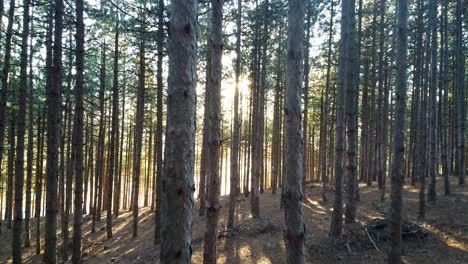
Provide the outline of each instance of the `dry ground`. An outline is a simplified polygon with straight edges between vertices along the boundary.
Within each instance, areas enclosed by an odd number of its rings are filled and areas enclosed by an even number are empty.
[[[468,186],[457,186],[455,178],[451,178],[453,195],[446,196],[439,195],[436,203],[427,205],[427,218],[423,221],[417,221],[418,188],[406,187],[405,197],[407,208],[408,220],[417,223],[430,231],[429,237],[422,239],[412,239],[404,242],[404,262],[409,263],[468,263]],[[261,220],[254,220],[249,217],[249,200],[240,196],[237,218],[237,230],[230,232],[220,232],[218,252],[219,254],[218,263],[285,263],[285,249],[282,230],[284,216],[279,204],[279,194],[273,195],[269,190],[261,195]],[[154,214],[144,207],[140,213],[139,234],[137,239],[131,239],[131,214],[126,212],[114,220],[114,237],[107,241],[105,230],[105,218],[99,223],[95,234],[89,233],[91,220],[89,216],[84,217],[84,239],[83,243],[84,263],[159,263],[159,247],[153,245]],[[343,244],[337,245],[331,243],[327,235],[330,223],[333,191],[329,191],[328,196],[330,200],[325,204],[321,203],[320,187],[310,184],[306,189],[307,194],[304,209],[304,219],[306,224],[307,236],[305,250],[307,263],[385,263],[386,242],[376,242],[379,252],[366,237],[350,241],[349,248]],[[380,194],[377,188],[360,185],[361,200],[358,204],[358,220],[364,224],[371,220],[382,216],[373,204],[379,201]],[[202,263],[204,218],[198,216],[198,210],[194,210],[193,241],[194,248],[193,263]],[[3,230],[0,240],[0,263],[11,263],[11,230]],[[41,257],[35,255],[35,243],[24,252],[24,263],[40,263]],[[220,230],[224,230],[226,219],[228,198],[223,197],[221,203],[223,207],[220,219]],[[442,180],[438,181],[439,194],[442,194]]]

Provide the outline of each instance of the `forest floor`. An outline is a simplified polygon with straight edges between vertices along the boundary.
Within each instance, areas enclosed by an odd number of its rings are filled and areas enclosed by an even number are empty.
[[[452,194],[448,196],[439,195],[435,204],[427,204],[425,221],[417,221],[418,199],[418,188],[405,187],[405,195],[407,220],[419,225],[428,231],[426,238],[411,238],[404,241],[404,263],[468,263],[468,185],[458,186],[455,178],[451,177]],[[286,263],[285,246],[283,239],[283,231],[284,214],[280,207],[280,193],[273,195],[269,189],[260,196],[262,219],[252,219],[249,215],[249,199],[240,196],[238,202],[236,229],[229,232],[225,231],[225,227],[228,204],[228,197],[221,197],[222,209],[219,222],[218,263]],[[304,219],[306,226],[306,242],[305,247],[306,263],[385,263],[388,246],[386,242],[373,239],[375,246],[368,237],[366,232],[360,234],[349,231],[347,238],[348,243],[332,243],[328,237],[334,193],[331,189],[327,194],[329,199],[328,203],[321,203],[320,185],[308,184],[306,188],[306,197],[304,207]],[[83,241],[84,263],[159,263],[159,246],[153,246],[154,228],[154,215],[147,207],[140,210],[139,237],[132,240],[131,213],[124,211],[114,222],[114,237],[106,240],[105,217],[98,224],[96,233],[90,234],[91,217],[86,215],[83,220]],[[360,200],[357,210],[357,220],[364,225],[376,218],[383,218],[382,213],[389,203],[380,203],[380,192],[376,186],[369,187],[363,184],[360,188]],[[205,217],[198,217],[198,203],[195,204],[193,228],[193,263],[202,263],[203,247],[203,234],[205,227]],[[0,263],[11,263],[11,230],[3,230],[0,240]],[[31,247],[24,250],[24,263],[41,263],[41,257],[35,255],[34,235]],[[438,194],[443,193],[443,181],[438,179]],[[345,225],[344,232],[354,229]],[[34,227],[30,234],[35,234]],[[31,224],[35,227],[35,219]],[[60,233],[57,239],[60,243]]]

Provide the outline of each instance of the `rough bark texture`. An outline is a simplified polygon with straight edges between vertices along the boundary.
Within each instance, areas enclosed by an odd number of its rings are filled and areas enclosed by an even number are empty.
[[[407,76],[406,72],[407,64],[408,32],[408,0],[398,0],[397,19],[396,63],[397,69],[395,97],[395,117],[393,125],[392,142],[391,184],[391,192],[390,196],[391,200],[390,226],[391,246],[389,253],[388,263],[393,264],[401,263],[401,233],[402,211],[402,199],[404,172],[405,137],[406,125],[406,104]]]
[[[234,123],[232,135],[231,152],[231,158],[230,162],[231,166],[230,177],[230,198],[227,227],[231,229],[234,225],[234,218],[236,203],[237,192],[237,188],[239,180],[239,171],[238,167],[240,135],[239,105],[239,86],[241,70],[241,29],[242,1],[238,0],[237,5],[237,11],[236,24],[237,28],[236,35],[236,52],[235,75],[235,83],[234,106]]]
[[[222,57],[223,43],[222,30],[223,8],[224,0],[212,0],[212,21],[211,42],[212,46],[211,69],[210,87],[211,91],[209,104],[210,108],[208,127],[208,159],[207,163],[208,167],[207,188],[207,203],[206,208],[207,212],[206,231],[204,237],[204,248],[203,259],[204,263],[216,263],[217,257],[217,232],[219,213],[220,164],[220,133],[221,111],[221,91],[222,69]]]
[[[456,0],[456,17],[455,21],[456,27],[455,51],[456,85],[456,112],[457,122],[456,161],[456,172],[458,175],[458,182],[460,185],[465,183],[465,134],[465,124],[466,120],[465,109],[465,88],[464,84],[465,80],[465,62],[463,48],[463,22],[462,24],[463,16],[463,5],[461,0]]]
[[[165,160],[162,187],[163,198],[162,205],[161,263],[191,263],[192,243],[192,211],[194,204],[193,194],[195,186],[193,177],[194,173],[195,114],[196,95],[195,90],[196,86],[197,16],[197,0],[172,0],[170,8],[170,22],[168,47],[169,59],[168,96],[167,104],[167,123],[165,147]]]
[[[155,147],[156,157],[156,200],[155,223],[155,243],[159,245],[161,238],[161,208],[162,198],[161,200],[162,193],[161,189],[162,187],[163,165],[163,144],[162,140],[163,134],[163,78],[162,74],[163,68],[162,63],[163,63],[164,23],[164,0],[159,0],[158,13],[158,31],[157,50],[158,54],[157,61],[157,112],[156,135],[156,143]]]
[[[327,150],[327,137],[328,117],[330,86],[331,73],[332,61],[331,63],[332,55],[333,27],[333,21],[334,13],[333,4],[334,6],[333,0],[331,0],[330,5],[330,23],[328,44],[327,63],[325,92],[323,102],[321,117],[322,120],[320,128],[320,169],[322,184],[322,199],[325,203],[328,199],[326,195],[326,190],[328,185],[327,164],[328,159]]]
[[[350,1],[343,1],[341,9],[341,34],[339,60],[339,82],[337,87],[336,104],[336,131],[335,154],[335,163],[334,165],[335,175],[334,179],[335,183],[335,198],[333,206],[333,211],[331,223],[330,235],[333,239],[337,239],[342,233],[342,213],[343,209],[342,192],[342,184],[344,172],[345,148],[345,91],[347,75],[346,75],[348,67],[351,66],[347,60],[350,52],[348,50],[349,34],[350,26],[346,23],[350,21],[349,13],[349,9],[355,7],[351,5]]]
[[[10,64],[11,57],[12,43],[13,29],[15,9],[15,0],[11,0],[9,9],[8,14],[8,22],[6,30],[5,39],[5,47],[4,58],[2,63],[3,65],[1,73],[0,109],[0,161],[3,160],[4,141],[6,124],[6,118],[8,94],[9,82],[9,75],[11,63]],[[11,205],[9,208],[8,203],[9,201],[7,200],[5,215],[11,212]],[[0,162],[0,173],[2,173],[2,162]],[[9,221],[11,219],[11,215],[7,220]],[[10,197],[8,194],[6,198]]]
[[[45,124],[45,107],[42,113],[38,113],[37,140],[38,138],[37,144],[36,167],[35,193],[35,207],[36,229],[36,234],[35,238],[36,244],[36,255],[39,255],[41,251],[41,239],[40,220],[39,222],[40,217],[42,201],[43,172],[43,156],[44,138],[44,134],[43,132]]]
[[[23,0],[23,24],[21,37],[20,72],[20,81],[18,99],[18,113],[16,117],[17,127],[17,142],[16,149],[15,172],[14,210],[13,232],[12,245],[12,257],[13,263],[22,263],[22,245],[21,245],[23,226],[23,202],[24,180],[24,148],[26,120],[26,113],[27,87],[28,46],[29,26],[29,22],[30,18],[29,13],[30,0]]]
[[[304,254],[305,228],[303,221],[303,207],[302,203],[303,199],[302,187],[303,169],[302,146],[303,142],[301,126],[301,91],[303,76],[303,49],[304,29],[305,1],[301,0],[290,0],[288,14],[288,37],[287,60],[287,83],[285,113],[285,172],[284,193],[285,229],[284,236],[286,247],[287,263],[292,264],[297,264],[304,263]]]
[[[437,12],[437,0],[430,0],[429,19],[429,24],[431,32],[431,39],[430,58],[431,62],[430,73],[430,134],[429,142],[430,140],[429,171],[430,182],[428,188],[428,201],[433,203],[436,199],[436,176],[438,173],[437,141],[437,131],[438,127],[437,118]]]
[[[211,61],[212,53],[211,40],[209,37],[207,43],[206,63],[205,90],[204,107],[203,130],[203,134],[201,154],[200,170],[199,193],[200,204],[199,213],[200,216],[205,216],[206,206],[206,180],[207,176],[208,148],[208,133],[210,106],[210,97],[211,91],[210,87],[211,69]]]
[[[347,53],[345,59],[346,63],[345,90],[346,97],[345,101],[346,129],[347,138],[346,145],[347,150],[346,151],[346,196],[345,223],[354,223],[356,216],[356,191],[357,169],[357,156],[358,134],[358,121],[356,117],[357,113],[357,96],[358,92],[356,83],[357,81],[357,69],[359,66],[356,62],[355,22],[355,0],[349,0],[350,4],[349,8],[345,10],[347,12],[346,21],[343,21],[346,26],[347,42],[346,47]]]
[[[74,200],[74,216],[73,233],[72,264],[81,264],[82,217],[83,203],[83,135],[83,124],[84,108],[83,104],[84,86],[84,59],[85,55],[84,42],[84,28],[83,13],[84,5],[83,0],[77,0],[76,3],[76,55],[75,53],[76,73],[75,102],[75,116],[73,130],[73,148],[75,160],[74,163],[75,185]]]
[[[140,184],[141,159],[142,145],[144,114],[145,85],[145,70],[146,66],[145,61],[145,30],[143,24],[141,26],[142,28],[140,33],[139,62],[139,67],[138,82],[139,80],[137,95],[137,99],[136,120],[134,140],[135,140],[134,146],[133,161],[133,202],[132,206],[133,216],[133,237],[136,237],[138,233],[138,212]]]
[[[55,25],[53,55],[52,68],[50,73],[51,83],[47,87],[47,97],[46,101],[47,107],[47,156],[46,179],[46,210],[45,233],[45,241],[44,262],[53,264],[56,263],[56,254],[57,240],[56,236],[57,222],[57,195],[58,157],[58,153],[60,126],[61,99],[60,95],[62,76],[62,43],[63,21],[63,13],[64,5],[63,0],[55,0]]]
[[[28,142],[27,149],[26,188],[26,203],[24,225],[25,230],[24,239],[24,246],[29,248],[30,244],[30,220],[31,216],[32,182],[34,155],[34,108],[33,83],[33,71],[32,67],[33,57],[33,47],[32,42],[33,38],[32,35],[30,39],[29,52],[29,71],[28,76],[29,80],[28,85],[28,95],[27,99],[28,113]],[[33,31],[33,20],[30,24],[31,31]]]
[[[303,113],[303,123],[302,127],[303,131],[303,141],[304,139],[303,148],[303,176],[302,183],[303,193],[305,193],[306,182],[308,179],[309,174],[308,171],[308,134],[308,119],[309,97],[309,73],[310,69],[309,62],[309,52],[310,46],[311,26],[312,4],[309,0],[306,5],[307,6],[306,17],[305,31],[304,58],[304,74],[303,78],[304,82],[303,91],[303,98],[304,102]]]
[[[112,238],[112,207],[113,189],[117,190],[118,178],[114,177],[114,174],[117,174],[116,166],[117,162],[117,156],[116,147],[118,147],[118,128],[119,106],[119,85],[118,81],[119,59],[118,52],[119,54],[119,16],[118,12],[115,16],[116,21],[115,28],[114,51],[113,79],[112,96],[112,113],[110,142],[109,167],[107,183],[107,198],[108,202],[107,206],[106,225],[106,230],[107,238]],[[117,205],[114,198],[114,206],[119,206]]]

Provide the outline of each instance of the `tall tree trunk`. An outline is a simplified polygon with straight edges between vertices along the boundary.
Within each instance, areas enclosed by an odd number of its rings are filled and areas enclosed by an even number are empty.
[[[170,27],[168,47],[169,59],[169,68],[167,110],[167,131],[165,143],[165,162],[162,189],[163,200],[162,204],[162,228],[161,263],[191,263],[192,243],[191,233],[192,229],[192,218],[194,181],[193,180],[194,168],[195,118],[195,110],[196,96],[195,92],[196,82],[196,68],[197,0],[172,0],[170,8]]]
[[[14,109],[11,109],[10,112],[11,117],[10,117],[9,140],[9,145],[7,167],[8,165],[7,172],[8,177],[7,181],[6,204],[5,218],[7,222],[7,228],[10,229],[12,228],[13,201],[14,197],[13,198],[14,192],[14,174],[15,152],[15,126],[16,128],[15,119],[16,115]]]
[[[437,131],[438,127],[437,120],[437,17],[438,9],[437,0],[431,0],[429,3],[430,7],[429,12],[429,24],[431,32],[431,41],[430,54],[431,58],[430,79],[430,104],[431,108],[430,115],[430,160],[429,171],[430,181],[428,191],[428,201],[433,203],[436,199],[436,176],[438,173],[437,142]]]
[[[442,140],[441,144],[442,152],[442,172],[444,179],[444,187],[445,195],[449,195],[451,191],[450,192],[449,171],[449,156],[448,152],[449,148],[449,123],[450,117],[448,111],[449,106],[448,95],[449,90],[448,89],[448,7],[449,3],[448,0],[443,0],[442,10],[441,29],[441,41],[442,45],[441,50],[441,60],[442,82],[441,89],[444,95],[438,100],[443,100],[442,105],[442,111],[439,120],[441,120]]]
[[[104,153],[105,114],[104,95],[106,87],[106,69],[105,64],[106,60],[105,43],[104,41],[101,48],[101,56],[100,75],[99,104],[99,109],[100,113],[99,118],[98,146],[96,164],[96,173],[94,203],[93,209],[92,224],[92,233],[95,229],[95,222],[100,220],[102,204],[103,173]]]
[[[427,164],[428,160],[427,149],[428,139],[427,141],[428,135],[427,109],[428,105],[428,76],[429,72],[428,68],[429,66],[430,58],[429,54],[426,54],[424,59],[422,75],[422,90],[421,101],[420,124],[420,133],[421,139],[420,146],[420,154],[421,162],[419,172],[420,170],[420,187],[419,198],[418,219],[425,219],[426,189],[426,181],[427,173],[429,172]],[[425,41],[424,48],[426,51],[430,51],[430,41],[428,32],[426,32],[427,37]]]
[[[33,172],[34,152],[34,113],[33,108],[34,108],[33,85],[33,73],[32,69],[33,55],[33,47],[32,42],[33,38],[32,35],[30,39],[29,52],[29,69],[28,76],[29,80],[28,85],[28,96],[27,100],[28,112],[28,134],[27,157],[27,166],[26,170],[27,174],[26,181],[26,203],[24,225],[25,230],[24,239],[24,246],[29,248],[30,244],[30,228],[31,208],[32,176]],[[31,21],[31,29],[33,29],[33,21]]]
[[[456,172],[458,176],[458,183],[462,186],[465,182],[465,134],[465,122],[466,118],[465,111],[465,106],[466,102],[465,97],[465,88],[464,84],[465,80],[465,64],[463,42],[463,8],[462,0],[456,0],[455,38],[455,73],[456,105],[457,129],[456,136],[457,134],[456,149]]]
[[[63,0],[55,0],[55,26],[52,68],[50,72],[51,84],[47,86],[47,98],[46,102],[48,107],[47,118],[47,157],[46,180],[46,210],[45,233],[45,240],[44,263],[56,264],[56,249],[57,243],[56,239],[57,219],[57,186],[58,164],[58,152],[60,124],[61,100],[60,94],[62,77],[62,46],[63,16],[64,4]]]
[[[381,192],[381,197],[384,197],[385,189],[385,177],[384,164],[387,160],[384,160],[385,144],[384,140],[386,132],[383,127],[384,119],[384,80],[385,82],[384,73],[384,57],[386,53],[385,46],[385,18],[386,0],[380,0],[379,10],[380,14],[379,29],[379,42],[378,65],[378,84],[377,88],[378,92],[377,99],[377,110],[375,114],[376,117],[375,122],[375,157],[376,161],[374,164],[377,175],[378,186]]]
[[[285,110],[285,169],[284,200],[285,223],[286,227],[284,233],[284,237],[286,246],[287,264],[297,264],[304,263],[304,254],[305,226],[303,220],[303,210],[302,206],[303,198],[302,186],[303,170],[303,143],[301,127],[301,91],[303,76],[303,67],[304,49],[303,45],[304,37],[304,29],[305,1],[299,0],[289,0],[288,21],[287,74],[287,84]]]
[[[5,49],[4,58],[2,63],[3,65],[1,73],[0,109],[0,161],[4,160],[3,159],[4,141],[6,124],[7,120],[6,119],[7,103],[8,97],[9,79],[9,75],[11,63],[10,64],[11,56],[12,44],[13,28],[15,9],[15,0],[11,0],[8,13],[8,22],[5,37]],[[11,213],[11,208],[8,203],[8,199],[9,195],[7,195],[7,202],[5,215],[7,215],[7,212]],[[0,173],[2,173],[2,162],[0,162]],[[11,214],[7,220],[11,223]],[[8,194],[8,188],[7,191]]]
[[[28,95],[28,81],[27,77],[28,67],[28,48],[29,26],[30,18],[29,14],[30,0],[23,0],[23,13],[22,34],[20,61],[20,81],[18,99],[18,113],[16,117],[17,127],[17,139],[16,152],[15,169],[14,214],[13,228],[12,249],[12,257],[13,263],[22,264],[22,248],[21,244],[23,227],[23,202],[24,180],[24,154],[26,118],[26,103]]]
[[[261,128],[260,128],[262,120],[260,116],[261,102],[261,88],[259,83],[260,55],[260,38],[259,30],[260,26],[259,17],[259,9],[258,0],[255,0],[255,13],[257,18],[254,23],[254,38],[253,49],[252,82],[253,80],[252,89],[253,96],[252,109],[252,139],[251,137],[252,153],[251,155],[252,159],[250,186],[250,203],[251,207],[250,212],[254,218],[260,218],[259,193],[259,180],[261,176],[261,166],[260,161],[262,158],[260,149],[263,148],[262,142],[260,137],[263,137],[263,134],[260,134]]]
[[[36,166],[35,193],[35,207],[36,229],[36,255],[39,255],[41,251],[41,238],[40,240],[41,234],[40,226],[41,206],[42,195],[43,175],[43,157],[44,137],[43,132],[45,125],[45,116],[46,108],[44,107],[43,113],[39,112],[38,114],[37,137],[38,141],[37,143]]]
[[[53,211],[51,207],[49,215],[47,211],[48,204],[45,200],[47,206],[46,209],[46,222],[51,218],[54,222],[45,225],[49,227],[45,229],[44,241],[48,240],[49,245],[48,247],[48,251],[44,250],[44,261],[48,259],[51,260],[51,263],[55,263],[56,255],[55,256],[56,244],[56,233],[55,229],[57,224],[56,219],[56,215],[57,203],[51,203],[50,206],[55,208]],[[53,17],[53,9],[48,7],[47,21],[46,44],[46,60],[45,64],[46,68],[46,88],[48,92],[53,85],[52,78],[52,65],[53,61],[52,54]],[[40,185],[36,188],[40,190],[36,197],[36,212],[37,216],[36,229],[36,241],[39,241],[36,246],[36,254],[40,255],[40,227],[40,216],[42,184],[44,137],[41,132],[41,143],[39,146],[41,155],[40,164],[40,177],[39,181]],[[48,99],[44,106],[42,126],[42,130],[47,132],[56,130],[59,125],[54,123],[49,126],[49,112],[48,108],[50,99]],[[57,180],[51,182],[48,178],[49,165],[46,164],[45,195],[50,195],[48,189],[56,200],[57,197],[56,189],[57,187]],[[58,158],[58,142],[53,140],[53,144],[57,144],[57,146],[50,148],[51,152],[55,150],[55,157]],[[52,167],[50,171],[57,169],[57,167]],[[47,116],[47,128],[45,128],[46,124],[46,114]],[[58,100],[60,101],[60,97],[52,99]],[[49,137],[47,134],[47,142],[49,142]],[[49,150],[49,146],[47,146],[47,154]],[[55,192],[53,192],[53,187],[55,187]],[[51,175],[51,180],[55,180],[53,178]],[[52,186],[48,186],[50,182]]]
[[[156,200],[155,223],[155,243],[159,245],[161,238],[161,224],[162,188],[163,166],[163,144],[162,140],[163,136],[163,78],[162,74],[163,68],[163,59],[164,27],[164,12],[165,8],[164,4],[164,0],[158,0],[158,20],[157,59],[157,72],[156,76],[157,82],[157,110],[156,137],[155,150],[156,154],[155,158],[156,166]]]
[[[211,84],[210,80],[211,76],[211,63],[212,53],[211,40],[209,37],[207,41],[206,66],[205,89],[204,108],[203,129],[202,148],[201,153],[200,172],[199,193],[200,205],[199,212],[199,216],[204,216],[206,207],[206,183],[207,175],[208,153],[208,132],[210,108],[210,103],[211,90],[210,86]],[[208,27],[212,27],[209,24]]]
[[[231,156],[230,163],[231,167],[230,174],[230,199],[227,226],[228,228],[232,228],[234,225],[234,217],[236,205],[237,189],[239,178],[239,164],[238,166],[240,135],[239,104],[239,86],[241,70],[241,27],[242,5],[242,1],[238,0],[237,4],[236,31],[236,51],[235,74],[235,83],[234,106],[234,123],[232,135],[231,148]]]
[[[63,128],[64,133],[63,140],[67,139],[66,146],[67,144],[66,157],[66,179],[65,202],[64,214],[62,216],[62,234],[63,238],[62,247],[62,261],[64,262],[68,261],[69,253],[69,239],[70,235],[69,230],[69,216],[71,212],[72,198],[72,184],[73,172],[74,154],[71,148],[72,142],[72,108],[71,93],[72,71],[72,67],[73,57],[71,52],[70,51],[68,57],[69,63],[69,68],[67,76],[66,101],[65,105],[66,109],[66,116],[69,116],[65,120]],[[71,33],[70,36],[70,45],[69,49],[71,51],[72,47],[71,40]],[[64,147],[66,145],[63,143]]]
[[[395,119],[393,124],[392,141],[392,152],[391,175],[391,193],[390,226],[391,248],[388,254],[388,263],[395,264],[401,263],[401,233],[402,211],[402,199],[404,172],[405,133],[406,129],[406,118],[407,74],[406,75],[407,63],[408,33],[408,0],[398,0],[397,17],[396,66],[397,66],[395,106]]]
[[[125,102],[126,94],[126,75],[125,73],[126,69],[124,60],[123,70],[124,72],[123,76],[122,93],[122,108],[121,112],[122,114],[121,118],[120,135],[120,150],[118,167],[118,182],[117,187],[114,191],[114,210],[113,214],[116,219],[119,215],[120,205],[124,195],[121,191],[122,189],[122,177],[124,166],[123,168],[124,147],[124,143],[125,121],[125,110],[126,100]],[[125,155],[128,156],[128,148],[125,152]],[[131,135],[127,135],[127,139],[129,139]],[[123,178],[125,182],[125,177],[123,177]],[[125,187],[124,190],[125,193]]]
[[[305,196],[305,190],[306,182],[308,179],[309,174],[308,169],[308,146],[307,142],[308,136],[308,118],[309,96],[309,70],[310,72],[309,61],[310,37],[311,29],[312,3],[309,1],[307,4],[305,32],[304,57],[304,77],[303,98],[304,102],[303,113],[303,127],[302,125],[303,133],[302,131],[304,141],[303,148],[303,175],[302,182],[303,193]]]
[[[346,10],[347,13],[345,22],[347,34],[346,39],[346,55],[345,59],[346,67],[344,86],[345,84],[345,112],[346,134],[347,138],[346,143],[346,185],[346,198],[345,223],[354,223],[356,216],[356,190],[357,168],[358,123],[356,118],[357,114],[357,96],[358,92],[357,85],[357,70],[359,66],[356,60],[357,52],[356,54],[355,25],[355,0],[351,0],[349,6]]]
[[[107,237],[108,239],[112,238],[112,200],[113,188],[117,191],[118,179],[114,179],[114,174],[116,174],[117,154],[115,148],[118,147],[118,133],[119,101],[118,88],[119,90],[118,75],[119,65],[118,61],[119,45],[119,14],[116,10],[115,18],[116,22],[115,27],[114,56],[113,75],[112,100],[112,119],[110,145],[109,164],[109,168],[107,184],[107,199],[106,230]],[[114,197],[114,206],[119,206],[117,205]],[[114,180],[116,182],[114,187]]]
[[[80,264],[81,262],[82,219],[83,185],[83,122],[84,108],[83,104],[84,84],[84,58],[85,54],[84,41],[84,26],[83,15],[84,5],[83,0],[76,0],[76,52],[75,56],[76,70],[75,105],[75,116],[73,130],[73,150],[75,159],[74,162],[75,186],[74,208],[75,208],[74,214],[73,237],[72,260],[72,264]]]
[[[136,124],[135,129],[133,161],[133,176],[134,182],[132,211],[133,217],[133,237],[135,238],[138,233],[138,210],[140,174],[141,168],[142,137],[143,135],[144,111],[145,89],[145,72],[146,68],[145,59],[145,44],[146,46],[145,37],[145,30],[143,22],[141,26],[140,36],[139,59],[139,69],[138,82],[139,80],[137,95]],[[144,18],[144,14],[141,16]],[[146,6],[146,0],[145,3]]]
[[[210,97],[209,106],[210,110],[208,132],[208,168],[207,203],[207,225],[204,237],[204,244],[203,263],[216,263],[217,255],[217,232],[219,213],[219,203],[220,157],[220,136],[221,108],[221,91],[222,69],[222,55],[223,43],[222,32],[223,8],[224,0],[212,0],[212,29],[211,33],[212,55],[211,60]]]
[[[339,58],[339,82],[337,87],[336,106],[336,131],[335,154],[335,162],[334,166],[335,174],[334,180],[335,186],[335,198],[333,206],[332,222],[331,223],[330,235],[333,239],[337,239],[342,233],[342,213],[343,209],[342,192],[342,184],[344,172],[345,150],[345,127],[346,123],[345,116],[345,100],[346,96],[345,92],[348,81],[347,73],[349,68],[353,66],[348,59],[351,58],[348,43],[353,40],[350,33],[351,29],[349,24],[351,20],[349,8],[354,11],[354,0],[342,2],[341,19],[342,26],[340,36],[341,34]]]
[[[326,193],[328,184],[327,165],[328,158],[327,151],[327,136],[328,118],[329,96],[330,92],[331,66],[332,52],[333,30],[334,9],[333,8],[334,4],[334,0],[330,0],[330,10],[329,33],[328,45],[327,62],[325,93],[324,96],[322,114],[322,120],[320,130],[320,150],[321,154],[320,161],[320,167],[322,182],[322,201],[326,202],[328,199]]]

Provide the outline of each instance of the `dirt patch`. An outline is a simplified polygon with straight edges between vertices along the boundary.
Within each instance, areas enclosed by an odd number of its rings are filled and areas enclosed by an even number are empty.
[[[322,204],[319,184],[309,184],[306,188],[304,208],[304,219],[306,226],[306,241],[305,250],[307,263],[386,263],[386,254],[389,244],[384,240],[373,236],[375,247],[361,226],[368,227],[382,219],[382,213],[374,206],[380,199],[380,191],[374,186],[360,185],[360,201],[357,208],[358,225],[354,226],[344,225],[344,231],[347,238],[339,242],[331,242],[328,236],[333,202],[333,190],[328,192],[329,201]],[[428,235],[422,238],[413,238],[404,240],[404,263],[468,263],[468,187],[456,185],[456,179],[451,177],[453,196],[438,196],[436,203],[428,204],[426,218],[423,222],[417,219],[418,201],[418,188],[405,187],[404,197],[408,222],[422,228]],[[218,263],[286,263],[285,246],[283,241],[284,213],[280,208],[280,195],[267,191],[260,196],[261,219],[252,219],[249,214],[250,208],[248,199],[239,196],[235,228],[229,230],[225,229],[228,203],[227,197],[221,197],[222,209],[219,222]],[[97,226],[96,233],[90,233],[91,219],[88,215],[83,218],[83,255],[84,263],[159,263],[159,246],[153,244],[154,230],[154,214],[147,208],[141,208],[138,238],[133,239],[131,226],[132,216],[130,212],[124,211],[114,222],[114,235],[112,239],[106,239],[105,224],[105,213]],[[203,247],[203,235],[205,228],[205,217],[198,217],[198,203],[195,204],[193,228],[193,263],[202,263]],[[0,263],[11,263],[11,230],[4,230],[0,240]],[[35,220],[31,222],[32,246],[24,250],[24,263],[41,263],[41,256],[35,256]],[[438,181],[439,194],[443,193],[443,181]],[[59,232],[58,234],[59,248],[61,247]],[[45,228],[41,222],[41,229]],[[360,238],[349,239],[355,236]]]

